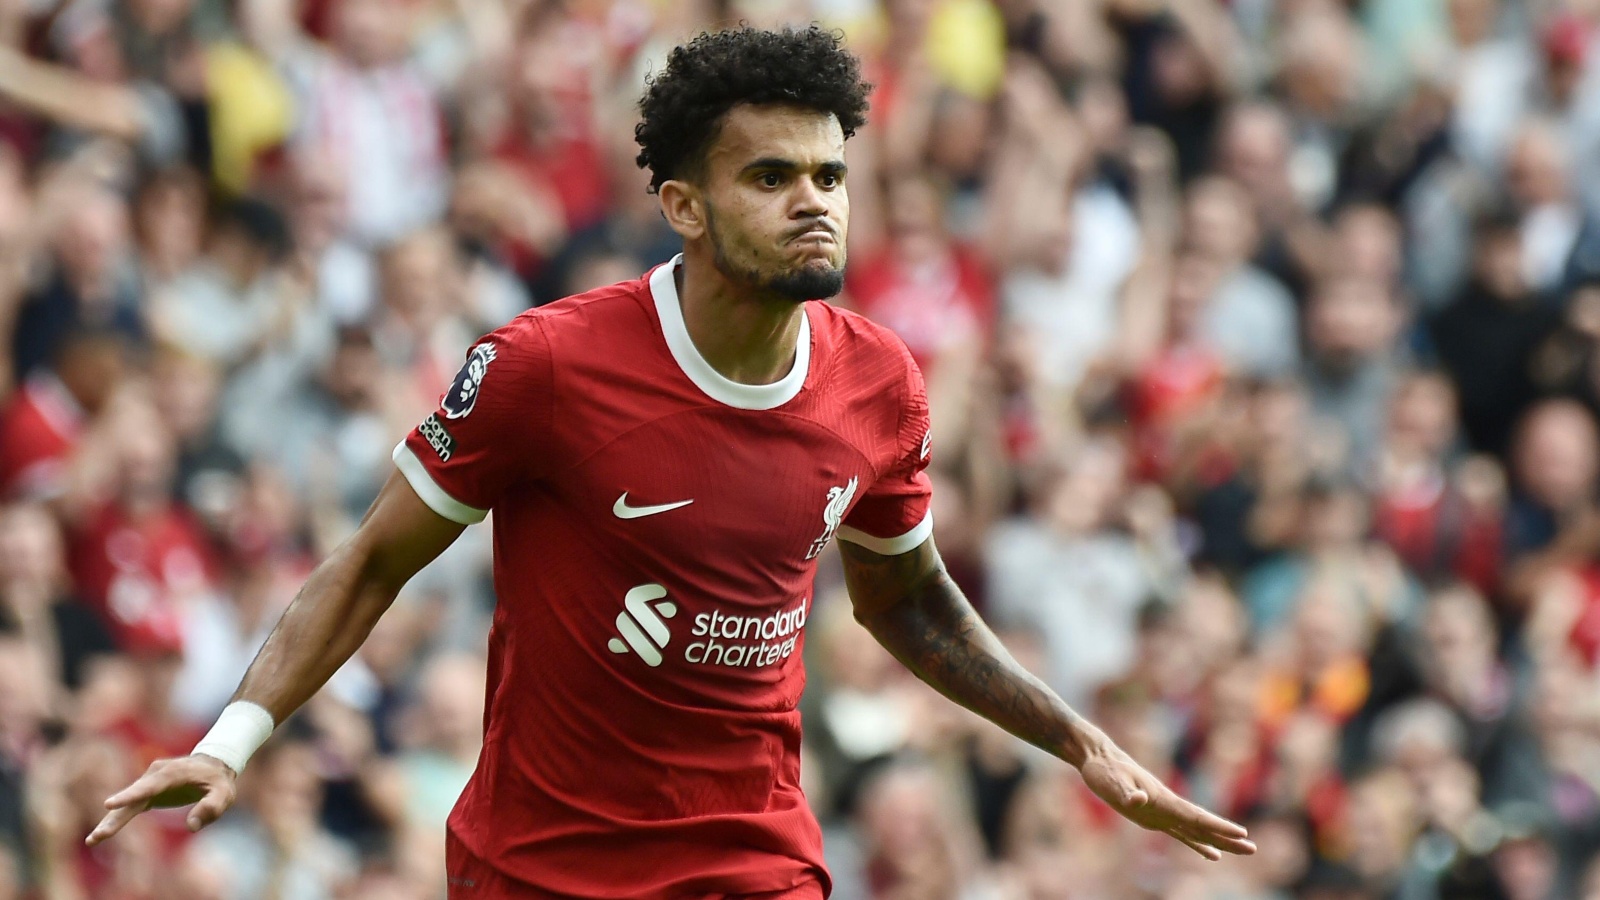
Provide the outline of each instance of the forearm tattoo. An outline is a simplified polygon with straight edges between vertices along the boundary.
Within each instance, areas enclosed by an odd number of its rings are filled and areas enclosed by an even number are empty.
[[[931,540],[914,551],[888,558],[841,541],[846,579],[859,621],[905,666],[940,693],[1025,740],[1076,765],[1081,764],[1093,729],[1051,690],[1017,663],[980,617],[948,575]]]

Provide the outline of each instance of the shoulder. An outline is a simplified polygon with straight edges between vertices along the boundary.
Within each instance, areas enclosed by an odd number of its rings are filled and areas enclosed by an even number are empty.
[[[925,439],[927,420],[926,391],[922,375],[904,341],[891,330],[856,313],[821,303],[813,303],[813,328],[826,364],[827,401],[833,412],[852,422],[853,433],[872,436],[874,459],[881,453],[881,471],[887,471]]]
[[[921,373],[904,341],[892,330],[858,313],[824,302],[813,302],[811,306],[817,338],[823,344],[839,375],[868,389],[880,389],[886,385],[921,381]]]
[[[591,341],[598,337],[616,339],[640,330],[652,330],[655,321],[650,305],[652,301],[647,281],[641,278],[609,285],[566,297],[521,313],[512,323],[522,320],[521,328],[538,330],[554,345]]]
[[[493,343],[498,355],[527,356],[547,356],[566,345],[576,344],[585,345],[598,334],[615,333],[629,325],[649,324],[648,311],[644,304],[649,292],[641,279],[606,286],[525,310],[483,337],[478,343]]]
[[[657,326],[647,303],[649,290],[641,279],[599,288],[524,311],[478,340],[470,348],[452,391],[465,388],[468,395],[479,382],[492,394],[551,396],[558,384],[579,382],[599,371],[613,371],[619,361],[638,360]]]

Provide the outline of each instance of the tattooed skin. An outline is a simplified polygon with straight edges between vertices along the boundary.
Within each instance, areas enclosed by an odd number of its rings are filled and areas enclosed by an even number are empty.
[[[1223,853],[1253,854],[1256,849],[1245,828],[1183,799],[1136,762],[1015,661],[950,579],[931,539],[914,551],[887,558],[846,542],[839,543],[846,579],[857,619],[904,665],[943,695],[1078,768],[1085,784],[1112,808],[1143,828],[1165,832],[1208,860],[1219,860]]]
[[[1015,661],[950,578],[931,539],[913,551],[896,556],[881,556],[848,542],[839,543],[847,583],[858,620],[906,667],[943,695],[1035,745],[1079,767],[1101,738],[1100,732]]]

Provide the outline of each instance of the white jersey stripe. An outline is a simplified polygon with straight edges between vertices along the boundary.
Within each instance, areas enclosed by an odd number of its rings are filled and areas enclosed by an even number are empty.
[[[435,482],[421,461],[402,440],[393,451],[392,458],[399,470],[428,507],[441,516],[454,522],[465,525],[475,524],[484,520],[488,513],[462,503],[451,496]]]
[[[933,518],[931,506],[920,523],[904,534],[894,538],[880,538],[843,524],[836,532],[839,540],[853,543],[879,555],[890,556],[902,554],[915,549],[923,543],[933,534]]]

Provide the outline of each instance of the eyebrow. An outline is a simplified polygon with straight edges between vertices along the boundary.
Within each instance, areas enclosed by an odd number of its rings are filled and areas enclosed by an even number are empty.
[[[774,157],[764,157],[747,164],[742,170],[741,175],[754,171],[774,171],[793,172],[800,168],[799,164],[791,160]],[[835,160],[829,160],[817,166],[819,173],[841,176],[847,173],[848,168],[843,161]]]

